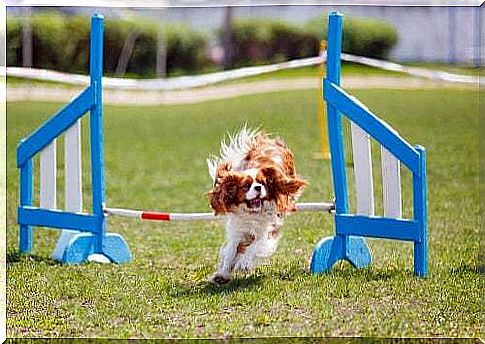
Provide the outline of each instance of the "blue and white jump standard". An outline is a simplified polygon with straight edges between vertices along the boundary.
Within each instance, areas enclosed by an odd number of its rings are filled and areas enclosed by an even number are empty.
[[[370,250],[363,237],[369,237],[409,241],[414,242],[414,271],[417,276],[427,277],[427,215],[426,192],[426,160],[424,147],[418,146],[412,147],[387,124],[372,113],[359,101],[345,92],[340,86],[340,62],[343,22],[341,13],[332,12],[329,17],[327,63],[327,77],[324,81],[324,96],[327,106],[327,114],[333,181],[335,197],[335,236],[322,239],[317,245],[314,251],[310,268],[313,273],[328,271],[339,260],[346,260],[359,269],[368,266],[372,260]],[[342,121],[342,115],[346,116],[351,122],[352,142],[356,191],[356,214],[350,214],[348,202],[348,192],[345,166]],[[374,208],[370,138],[374,138],[381,146],[381,153],[384,201],[384,217],[374,216]],[[401,219],[400,161],[412,172],[413,184],[414,220]]]
[[[315,248],[309,269],[314,273],[326,272],[339,260],[346,260],[359,269],[371,264],[371,254],[364,237],[372,237],[410,241],[414,242],[414,270],[416,275],[423,277],[427,275],[426,173],[425,150],[419,146],[412,147],[384,122],[378,118],[356,99],[347,94],[340,86],[340,60],[342,36],[342,15],[331,12],[329,19],[327,77],[324,81],[324,98],[327,104],[328,124],[335,204],[322,202],[297,204],[297,211],[327,212],[333,211],[335,218],[335,236],[322,239]],[[55,259],[67,264],[76,264],[89,261],[120,263],[130,262],[132,258],[126,242],[120,235],[106,232],[106,215],[121,216],[156,221],[197,221],[214,219],[213,213],[173,213],[111,208],[105,207],[105,193],[103,152],[102,94],[103,16],[95,15],[91,18],[90,55],[90,85],[78,96],[29,136],[21,141],[17,150],[17,164],[20,170],[20,202],[18,210],[18,222],[20,226],[19,243],[20,252],[27,253],[32,249],[32,226],[48,227],[62,231],[53,255]],[[90,111],[90,130],[92,197],[92,214],[83,212],[82,191],[80,118]],[[349,210],[342,127],[342,114],[351,121],[353,158],[356,190],[356,214],[351,214]],[[374,216],[374,208],[370,136],[381,144],[381,153],[384,201],[384,217]],[[401,219],[400,161],[413,173],[414,220]],[[56,209],[56,139],[64,133],[65,153],[65,188],[66,210]],[[40,153],[40,207],[33,206],[33,158]]]
[[[106,232],[106,222],[104,208],[105,201],[102,114],[102,83],[104,18],[100,15],[94,15],[91,20],[90,51],[90,71],[91,83],[85,90],[29,136],[21,141],[17,149],[17,164],[20,169],[20,204],[18,210],[18,222],[20,226],[19,242],[20,252],[25,253],[32,250],[32,226],[38,226],[61,229],[62,233],[53,254],[54,258],[64,263],[79,263],[91,260],[106,262],[123,263],[131,261],[131,255],[125,240],[118,234]],[[82,213],[80,129],[80,118],[90,111],[90,129],[92,193],[92,214]],[[65,141],[66,153],[66,210],[55,210],[56,177],[55,140],[64,132],[66,133]],[[40,152],[40,180],[40,207],[33,207],[33,157]]]

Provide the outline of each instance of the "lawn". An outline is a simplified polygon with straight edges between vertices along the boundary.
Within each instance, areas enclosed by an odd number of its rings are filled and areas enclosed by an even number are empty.
[[[281,244],[270,265],[262,267],[248,276],[239,276],[227,286],[216,287],[206,281],[216,267],[218,250],[224,239],[224,228],[220,223],[200,222],[163,224],[116,218],[108,218],[108,229],[122,234],[130,246],[134,259],[131,264],[62,266],[49,258],[57,237],[57,231],[36,229],[33,255],[21,256],[17,250],[16,210],[18,195],[18,175],[15,164],[15,149],[17,142],[48,118],[61,105],[49,103],[8,103],[7,136],[7,336],[12,337],[217,337],[302,336],[365,336],[384,337],[415,336],[476,337],[480,335],[483,280],[477,271],[479,242],[479,204],[478,95],[475,91],[440,90],[355,90],[355,94],[411,142],[425,145],[428,154],[429,194],[429,279],[413,277],[411,243],[368,239],[373,253],[373,266],[359,271],[344,263],[338,264],[330,273],[317,276],[309,274],[308,263],[315,243],[333,232],[332,216],[325,214],[295,214],[287,219]],[[295,153],[297,170],[311,182],[301,201],[331,200],[331,178],[328,162],[313,159],[319,148],[316,91],[293,91],[259,95],[188,105],[148,107],[106,106],[104,122],[107,198],[107,206],[178,211],[209,211],[205,194],[211,185],[205,166],[205,157],[218,150],[218,142],[228,129],[233,131],[246,122],[284,137]],[[63,148],[59,145],[59,207],[63,206]],[[405,206],[410,204],[409,174],[403,174]],[[85,204],[90,204],[89,188],[84,188]],[[88,172],[89,161],[86,153],[83,162]],[[83,177],[88,187],[90,178],[86,171]],[[88,130],[83,129],[86,145]]]

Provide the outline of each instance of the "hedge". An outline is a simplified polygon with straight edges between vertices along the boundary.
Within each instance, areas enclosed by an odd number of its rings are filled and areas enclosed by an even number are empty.
[[[88,69],[89,39],[89,30],[90,22],[86,17],[76,16],[67,18],[55,13],[38,13],[28,18],[32,24],[33,41],[33,67],[59,70],[69,72],[87,73]],[[155,22],[145,21],[136,22],[116,19],[106,19],[105,24],[104,49],[104,68],[107,75],[115,72],[119,57],[126,39],[130,33],[136,32],[137,36],[131,57],[126,72],[135,75],[154,76],[156,72],[156,62],[158,26]],[[182,25],[168,25],[164,28],[166,32],[167,52],[167,73],[175,73],[199,70],[209,63],[205,55],[206,37]],[[7,20],[7,65],[22,65],[21,36],[22,19],[14,17]]]
[[[352,17],[344,17],[342,51],[361,56],[365,56],[384,59],[388,58],[389,53],[398,41],[398,36],[397,32],[393,26],[387,22],[373,19]],[[328,30],[327,15],[313,18],[305,26],[305,30],[319,39],[326,39]]]
[[[233,23],[232,40],[234,50],[232,61],[232,66],[249,65],[271,62],[279,62],[285,60],[314,56],[319,53],[319,42],[327,37],[327,23],[326,16],[319,16],[307,22],[303,28],[287,23],[275,20],[238,20]],[[357,55],[381,58],[387,58],[388,54],[397,41],[397,33],[393,26],[385,22],[369,19],[346,17],[343,34],[343,51]],[[218,35],[221,42],[224,34],[222,30],[218,30]]]
[[[318,55],[320,40],[326,39],[327,25],[326,16],[319,16],[309,21],[302,27],[277,20],[236,20],[233,24],[232,36],[233,50],[231,67],[277,62]],[[53,12],[41,12],[29,17],[32,25],[33,39],[33,67],[51,69],[68,72],[87,73],[88,69],[89,37],[89,20],[84,16],[65,17]],[[114,73],[125,41],[129,34],[137,33],[136,39],[132,54],[125,72],[136,76],[150,77],[155,75],[158,32],[158,23],[151,21],[129,21],[118,19],[106,19],[105,24],[104,67],[108,75]],[[385,59],[399,38],[392,25],[378,20],[344,17],[343,51],[358,55]],[[206,55],[207,41],[206,37],[186,26],[170,24],[165,26],[167,47],[167,71],[169,75],[189,73],[212,66]],[[8,17],[7,22],[7,66],[22,66],[22,19],[17,17]],[[221,29],[216,32],[221,43],[224,33]]]
[[[279,21],[261,20],[238,20],[233,23],[232,38],[233,51],[232,62],[233,66],[258,64],[270,62],[279,62],[291,59],[313,56],[318,54],[319,41],[317,37],[291,24]],[[222,43],[224,32],[219,29],[218,34],[219,39]]]

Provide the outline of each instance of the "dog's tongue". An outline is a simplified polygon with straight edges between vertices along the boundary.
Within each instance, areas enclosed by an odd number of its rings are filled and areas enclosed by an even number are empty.
[[[253,208],[257,208],[261,207],[262,202],[261,199],[257,198],[252,200],[249,202],[250,207]]]

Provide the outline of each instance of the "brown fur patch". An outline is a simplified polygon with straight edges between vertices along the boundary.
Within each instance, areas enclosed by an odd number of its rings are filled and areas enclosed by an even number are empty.
[[[214,189],[209,192],[208,195],[210,204],[216,215],[229,212],[231,208],[237,206],[245,201],[245,193],[244,188],[245,184],[252,184],[252,179],[250,176],[246,176],[240,173],[232,171],[227,163],[219,165],[216,172],[216,180]]]
[[[275,239],[279,237],[280,233],[279,229],[278,228],[274,228],[274,229],[268,232],[268,239]]]
[[[265,181],[265,185],[268,193],[267,198],[275,201],[278,211],[284,214],[295,209],[295,199],[297,194],[300,193],[307,184],[306,181],[297,177],[288,177],[278,168],[273,166],[269,166],[261,169],[261,173],[264,175]]]
[[[239,243],[237,247],[237,254],[244,254],[247,248],[254,242],[255,238],[255,236],[249,233],[245,233],[242,239]]]

